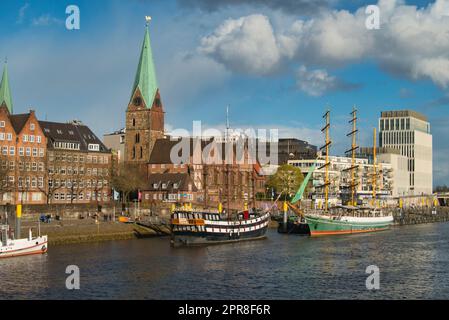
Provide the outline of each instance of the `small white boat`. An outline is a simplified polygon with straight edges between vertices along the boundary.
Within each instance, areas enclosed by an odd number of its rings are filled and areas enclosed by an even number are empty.
[[[42,254],[46,253],[48,249],[48,245],[47,236],[43,236],[33,237],[31,229],[29,230],[29,234],[28,238],[16,239],[10,239],[9,232],[9,225],[0,225],[0,259],[3,258],[13,257],[26,255],[37,254]]]

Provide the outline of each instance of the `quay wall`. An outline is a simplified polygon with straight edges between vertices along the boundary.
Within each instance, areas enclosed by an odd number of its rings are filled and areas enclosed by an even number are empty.
[[[394,223],[397,225],[406,225],[427,223],[444,222],[449,221],[449,207],[438,207],[434,209],[430,208],[412,208],[400,210],[400,209],[395,210],[393,214],[394,218]]]

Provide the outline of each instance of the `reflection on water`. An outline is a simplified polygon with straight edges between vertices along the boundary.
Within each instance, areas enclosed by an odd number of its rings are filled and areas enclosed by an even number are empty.
[[[346,236],[315,238],[282,235],[273,230],[268,231],[268,240],[195,248],[170,248],[167,238],[110,242],[101,243],[50,247],[48,254],[0,260],[0,299],[37,299],[275,299],[417,299],[449,299],[449,223],[403,227],[377,233]],[[79,266],[81,274],[81,290],[71,291],[65,289],[66,267],[73,264]],[[375,264],[381,271],[380,291],[368,291],[365,287],[366,267]]]

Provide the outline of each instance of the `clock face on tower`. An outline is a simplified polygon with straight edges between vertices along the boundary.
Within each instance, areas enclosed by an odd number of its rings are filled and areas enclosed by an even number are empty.
[[[133,102],[134,106],[139,107],[137,106],[141,106],[142,102],[142,99],[139,97],[135,97],[133,100]]]

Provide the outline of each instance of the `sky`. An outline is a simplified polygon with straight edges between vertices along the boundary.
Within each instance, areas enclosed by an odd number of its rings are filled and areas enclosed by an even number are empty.
[[[55,121],[81,120],[100,136],[123,127],[144,34],[145,15],[151,15],[150,34],[158,82],[166,115],[167,131],[182,128],[192,131],[192,121],[201,120],[204,128],[224,128],[226,105],[230,106],[230,123],[233,128],[277,128],[281,137],[295,137],[317,145],[322,145],[322,115],[328,107],[331,111],[331,135],[334,142],[331,154],[342,154],[349,146],[349,114],[354,106],[358,108],[360,131],[358,145],[371,146],[372,128],[376,127],[381,110],[411,109],[424,113],[430,121],[434,144],[434,185],[449,184],[449,0],[428,1],[372,0],[225,0],[219,1],[197,0],[74,0],[70,2],[45,0],[1,0],[0,5],[0,58],[7,58],[15,114],[34,109],[40,119]],[[65,25],[67,5],[76,4],[80,10],[80,30],[68,30]],[[379,6],[380,29],[366,29],[367,5]]]

